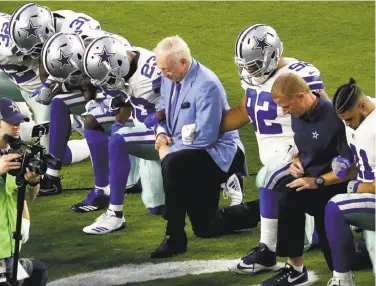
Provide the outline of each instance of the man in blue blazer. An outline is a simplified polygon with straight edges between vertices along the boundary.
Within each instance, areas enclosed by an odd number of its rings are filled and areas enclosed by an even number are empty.
[[[162,172],[165,195],[165,211],[164,216],[167,221],[166,235],[160,246],[151,254],[151,258],[160,258],[169,257],[186,251],[187,239],[185,232],[185,218],[186,212],[191,220],[193,232],[199,237],[211,237],[216,235],[213,231],[213,222],[218,206],[221,182],[225,181],[228,176],[238,172],[244,173],[244,165],[245,161],[244,148],[241,143],[237,132],[229,132],[220,134],[220,127],[223,112],[229,109],[225,91],[219,79],[211,70],[192,58],[188,45],[178,36],[164,38],[155,48],[157,66],[162,71],[161,98],[160,106],[156,109],[164,111],[165,119],[156,128],[157,137],[156,142],[156,148],[162,161]]]

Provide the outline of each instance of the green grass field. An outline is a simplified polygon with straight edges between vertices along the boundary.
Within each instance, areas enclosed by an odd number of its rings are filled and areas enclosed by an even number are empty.
[[[329,95],[333,95],[336,88],[353,76],[369,95],[374,96],[375,79],[375,2],[108,2],[40,2],[53,10],[68,9],[86,13],[100,21],[103,29],[122,35],[135,45],[151,49],[164,37],[179,34],[187,41],[195,58],[216,72],[226,88],[230,105],[235,106],[243,96],[233,59],[234,43],[239,32],[249,25],[256,23],[265,23],[275,27],[284,44],[284,56],[294,57],[313,63],[321,72]],[[163,236],[165,223],[161,218],[150,215],[144,207],[139,195],[131,195],[126,198],[124,210],[128,226],[125,230],[102,236],[89,236],[82,233],[82,228],[91,223],[100,213],[81,215],[70,212],[71,205],[82,200],[86,193],[82,191],[71,191],[55,197],[39,198],[31,206],[31,239],[23,248],[22,256],[39,258],[47,264],[50,281],[75,274],[108,268],[131,262],[135,263],[150,262],[148,255],[160,242]],[[185,254],[169,259],[173,261],[200,259],[237,259],[258,243],[259,231],[255,230],[208,240],[194,238],[188,224],[189,249]],[[229,272],[146,282],[137,285],[249,285],[261,283],[270,273],[251,277],[236,275]],[[64,188],[88,187],[94,185],[90,161],[64,168]],[[242,140],[246,147],[250,172],[257,172],[260,167],[256,140],[250,125],[241,130]],[[325,285],[331,276],[320,251],[315,250],[305,256],[307,268],[315,272],[321,279],[313,285]],[[366,286],[374,285],[375,281],[371,271],[355,272],[357,285]],[[254,177],[246,178],[246,199],[257,198],[257,191],[254,185]],[[12,13],[22,2],[1,2],[0,12]],[[228,201],[222,201],[221,205],[227,205]]]

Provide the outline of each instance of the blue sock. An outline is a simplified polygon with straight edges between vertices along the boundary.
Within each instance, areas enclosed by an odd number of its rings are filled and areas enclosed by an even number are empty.
[[[50,139],[49,148],[49,152],[63,163],[64,158],[68,141],[70,136],[71,130],[70,112],[69,107],[65,104],[63,100],[59,98],[54,98],[51,103],[50,129],[49,137]],[[48,164],[48,168],[55,169],[52,165]]]
[[[347,223],[345,217],[343,213],[335,202],[329,201],[326,207],[325,212],[325,228],[327,237],[331,251],[332,258],[334,270],[337,272],[344,273],[351,271],[351,263],[353,256],[353,238],[350,226]]]
[[[105,187],[109,185],[109,164],[108,147],[109,141],[107,133],[96,130],[91,130],[84,128],[84,134],[86,139],[89,147],[94,171],[95,183],[96,187]]]
[[[70,148],[68,147],[70,146],[67,146],[64,157],[62,164],[64,165],[68,165],[72,163],[72,153]]]
[[[111,188],[110,197],[110,204],[115,205],[122,205],[124,200],[125,190],[127,182],[128,177],[130,172],[131,165],[126,143],[123,137],[118,134],[114,134],[110,139],[109,147],[110,167],[110,184]]]

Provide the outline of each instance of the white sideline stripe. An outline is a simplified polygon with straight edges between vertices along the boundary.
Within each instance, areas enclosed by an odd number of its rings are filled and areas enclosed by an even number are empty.
[[[159,279],[166,279],[179,277],[187,275],[198,275],[207,273],[226,272],[240,260],[237,259],[235,260],[199,260],[175,262],[168,262],[153,264],[154,263],[132,264],[128,264],[118,267],[95,271],[93,272],[80,274],[51,282],[46,285],[50,286],[107,286],[120,285],[128,283],[144,282]],[[309,282],[311,283],[319,279],[318,278],[313,271],[309,271]],[[278,267],[283,267],[285,263],[278,263]]]

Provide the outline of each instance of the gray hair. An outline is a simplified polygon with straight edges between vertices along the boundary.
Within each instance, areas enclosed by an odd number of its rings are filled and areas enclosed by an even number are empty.
[[[190,64],[192,62],[192,58],[190,49],[187,44],[180,36],[176,35],[177,36],[173,36],[165,38],[159,42],[154,50],[156,57],[161,56],[168,56],[172,57],[175,61],[179,61],[182,58],[186,58]]]

